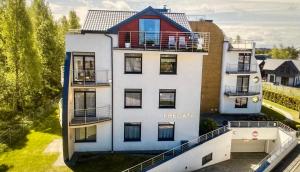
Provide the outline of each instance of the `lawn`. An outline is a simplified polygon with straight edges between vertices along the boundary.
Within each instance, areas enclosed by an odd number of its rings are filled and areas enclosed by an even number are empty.
[[[281,105],[268,100],[266,100],[264,99],[263,101],[273,106],[283,110],[284,111],[288,112],[289,113],[293,116],[293,120],[299,123],[300,123],[299,114],[300,113],[292,109],[290,109],[286,107]]]
[[[86,155],[85,158],[93,157],[86,161],[77,163],[76,166],[70,167],[65,166],[61,167],[55,167],[51,165],[58,159],[59,153],[54,153],[48,154],[43,152],[50,142],[51,143],[54,139],[58,139],[62,137],[55,134],[44,133],[42,132],[31,131],[27,136],[27,141],[24,147],[6,152],[0,154],[0,172],[4,171],[21,172],[66,172],[73,171],[80,172],[101,171],[118,172],[128,168],[150,158],[150,155],[134,155],[118,154],[92,155]]]

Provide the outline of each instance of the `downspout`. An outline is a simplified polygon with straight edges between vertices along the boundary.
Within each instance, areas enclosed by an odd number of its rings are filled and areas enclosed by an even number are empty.
[[[111,130],[112,134],[111,141],[111,150],[113,153],[114,149],[113,147],[114,143],[114,130],[112,129],[114,129],[113,125],[114,127],[113,122],[114,121],[113,118],[114,117],[113,114],[114,114],[113,111],[114,107],[113,104],[114,106],[113,101],[113,84],[114,86],[113,81],[113,40],[112,36],[111,36],[107,34],[103,34],[106,36],[109,38],[110,38],[111,45],[110,50],[111,48],[111,81],[112,79],[111,84],[111,90],[112,88],[111,93],[111,106],[112,110],[111,108],[112,116],[112,126]]]

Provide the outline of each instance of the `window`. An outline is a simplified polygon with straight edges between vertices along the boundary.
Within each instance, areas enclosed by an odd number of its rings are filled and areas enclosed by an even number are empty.
[[[250,69],[250,63],[251,57],[251,53],[239,53],[238,66],[238,71],[249,71]]]
[[[176,90],[174,89],[160,89],[159,92],[159,108],[175,108],[176,92]]]
[[[149,45],[159,45],[160,39],[160,19],[140,19],[139,22],[139,44],[142,45],[146,44]]]
[[[95,54],[93,53],[74,53],[73,58],[73,78],[74,82],[80,83],[83,82],[95,82]]]
[[[158,126],[158,140],[161,141],[174,141],[174,123],[159,123]]]
[[[236,98],[235,104],[235,108],[247,108],[248,98],[242,97],[244,98]]]
[[[142,90],[140,89],[125,89],[124,98],[124,107],[127,108],[141,108],[142,104]]]
[[[141,123],[125,123],[124,126],[124,141],[141,141]]]
[[[76,128],[75,131],[75,142],[96,142],[96,126],[90,126],[92,127]]]
[[[87,116],[94,117],[96,116],[96,92],[94,91],[74,91],[74,116],[77,117],[83,117]]]
[[[141,74],[142,72],[142,54],[138,53],[125,53],[125,74]]]
[[[211,153],[207,155],[202,158],[202,165],[204,165],[212,160],[212,158],[213,154]]]
[[[275,82],[275,75],[272,75],[271,73],[270,78],[270,82]]]
[[[237,79],[237,84],[236,89],[237,87],[237,92],[248,92],[249,90],[249,76],[238,76]]]
[[[176,74],[177,72],[177,55],[175,54],[162,54],[160,60],[160,74]]]

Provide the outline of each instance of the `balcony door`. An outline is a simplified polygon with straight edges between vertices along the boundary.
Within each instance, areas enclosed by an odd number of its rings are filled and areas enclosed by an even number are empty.
[[[245,92],[247,93],[249,90],[249,76],[238,76],[237,78],[237,82],[236,89],[237,87],[237,92],[242,92],[246,93]]]
[[[250,71],[250,65],[251,57],[251,53],[239,53],[238,66],[238,71]]]
[[[140,19],[139,22],[139,44],[142,45],[152,46],[156,46],[160,44],[160,19]]]
[[[73,74],[74,82],[95,82],[95,58],[94,56],[76,55],[74,56],[73,57]]]
[[[86,117],[84,116],[91,117],[95,117],[96,115],[96,92],[94,91],[75,91],[74,94],[74,116],[77,117]]]

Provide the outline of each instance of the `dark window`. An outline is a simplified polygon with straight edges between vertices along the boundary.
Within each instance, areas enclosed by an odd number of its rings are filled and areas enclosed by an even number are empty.
[[[125,74],[141,74],[142,72],[142,54],[138,53],[125,53]]]
[[[159,123],[158,126],[158,140],[161,141],[174,141],[174,123]]]
[[[242,98],[236,98],[235,104],[235,108],[247,108],[248,98],[244,97]]]
[[[124,141],[141,141],[141,123],[124,123]]]
[[[211,153],[207,155],[202,158],[202,165],[204,165],[212,160],[212,158],[213,154]]]
[[[96,92],[94,91],[75,91],[74,94],[74,115],[75,117],[96,116]]]
[[[86,53],[88,54],[80,53],[75,53],[73,56],[73,81],[78,83],[87,82],[95,82],[95,57],[94,53]]]
[[[275,75],[272,75],[271,73],[270,78],[270,82],[275,82]]]
[[[162,54],[160,60],[160,74],[176,74],[177,72],[177,55],[175,54]]]
[[[176,100],[176,90],[174,89],[160,89],[159,92],[159,108],[175,108]]]
[[[90,126],[92,127],[76,128],[75,131],[75,142],[96,142],[96,126]]]
[[[249,76],[238,76],[237,79],[237,84],[236,89],[237,87],[237,92],[248,92],[249,90]]]
[[[139,44],[142,45],[146,44],[149,45],[153,46],[154,45],[159,45],[160,39],[160,19],[140,19],[139,22]]]
[[[125,89],[124,98],[124,107],[127,108],[141,108],[142,104],[142,90],[140,89]]]

